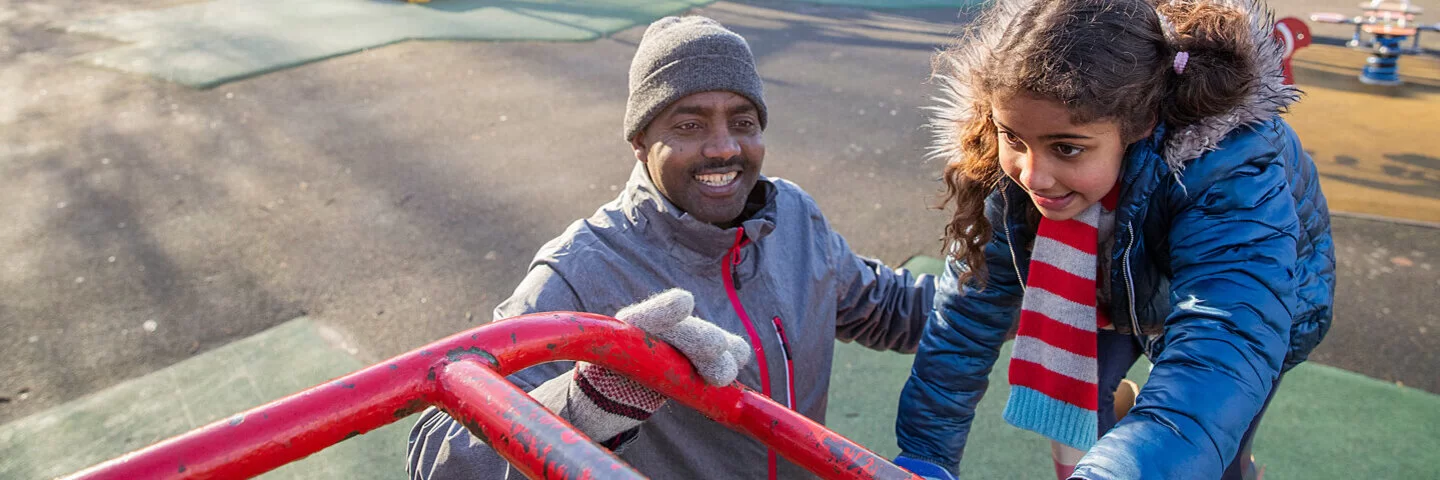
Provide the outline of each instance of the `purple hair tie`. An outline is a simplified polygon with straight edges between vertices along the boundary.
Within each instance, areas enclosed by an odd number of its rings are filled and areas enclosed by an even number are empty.
[[[1173,62],[1173,68],[1177,75],[1184,73],[1189,59],[1189,53],[1185,51],[1176,52]]]

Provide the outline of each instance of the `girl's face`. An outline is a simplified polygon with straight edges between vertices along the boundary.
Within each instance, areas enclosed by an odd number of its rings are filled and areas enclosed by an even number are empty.
[[[1122,160],[1127,144],[1122,138],[1120,125],[1116,122],[1105,120],[1081,124],[1071,124],[1071,113],[1059,102],[1021,94],[1002,99],[993,105],[992,116],[998,130],[999,162],[1004,173],[1027,190],[1032,201],[1045,218],[1060,221],[1071,219],[1106,196],[1118,181]]]

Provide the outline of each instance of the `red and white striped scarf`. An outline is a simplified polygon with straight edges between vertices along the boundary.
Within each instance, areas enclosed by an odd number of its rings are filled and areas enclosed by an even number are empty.
[[[1015,426],[1036,432],[1082,451],[1088,450],[1097,441],[1097,329],[1109,325],[1106,317],[1097,306],[1097,283],[1098,223],[1102,216],[1102,208],[1114,209],[1115,190],[1102,202],[1097,202],[1072,219],[1063,221],[1041,219],[1034,245],[1018,330],[1009,367],[1009,378],[1012,388],[1004,413],[1005,419]]]

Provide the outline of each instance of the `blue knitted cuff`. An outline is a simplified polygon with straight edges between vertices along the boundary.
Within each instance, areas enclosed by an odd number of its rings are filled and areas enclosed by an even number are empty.
[[[1098,439],[1097,411],[1084,409],[1071,404],[1054,399],[1034,389],[1012,385],[1010,395],[1003,414],[1005,420],[1014,426],[1039,433],[1056,441],[1082,451],[1088,451]]]

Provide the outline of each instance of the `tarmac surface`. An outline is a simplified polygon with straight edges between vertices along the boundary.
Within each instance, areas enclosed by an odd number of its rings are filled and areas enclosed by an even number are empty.
[[[620,133],[629,60],[642,29],[631,29],[592,43],[406,42],[203,90],[68,61],[72,57],[111,46],[106,41],[56,31],[45,18],[84,18],[120,7],[76,2],[68,5],[20,4],[6,34],[29,47],[7,54],[0,93],[11,100],[0,107],[1,168],[0,289],[7,292],[0,311],[0,349],[15,367],[0,382],[0,422],[26,416],[304,315],[341,333],[360,358],[375,362],[489,319],[489,311],[512,290],[537,247],[612,198],[635,162]],[[702,9],[749,37],[767,83],[770,120],[766,174],[795,180],[812,192],[856,250],[897,263],[916,253],[937,253],[941,213],[932,210],[938,166],[922,160],[929,135],[922,129],[929,55],[953,28],[954,10],[877,12],[822,6],[775,7],[724,3]]]

